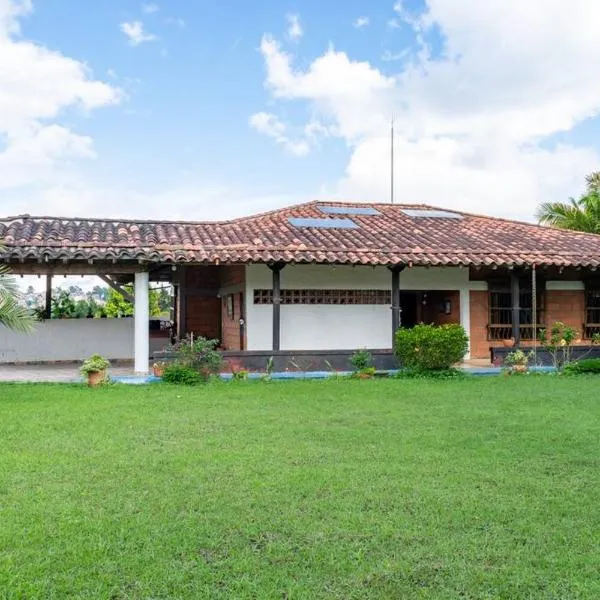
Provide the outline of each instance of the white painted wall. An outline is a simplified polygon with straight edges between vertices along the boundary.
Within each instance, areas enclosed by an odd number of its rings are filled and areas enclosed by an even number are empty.
[[[391,309],[389,305],[281,305],[281,350],[354,349],[363,347],[376,348],[391,348]],[[288,265],[281,272],[281,289],[391,289],[391,272],[385,267],[364,267],[317,265]],[[272,272],[264,265],[248,265],[246,272],[246,287],[247,341],[249,350],[269,350],[272,346],[272,305],[254,305],[253,300],[253,289],[270,289],[272,285]],[[469,296],[464,292],[471,289],[486,289],[486,282],[470,282],[468,268],[424,268],[416,267],[405,269],[400,275],[400,290],[463,290],[462,299]],[[468,307],[460,313],[468,327],[470,316]]]
[[[134,359],[134,318],[123,319],[63,319],[49,320],[36,324],[36,330],[31,334],[19,334],[0,326],[0,363],[12,362],[63,361],[81,361],[96,352],[110,359]]]

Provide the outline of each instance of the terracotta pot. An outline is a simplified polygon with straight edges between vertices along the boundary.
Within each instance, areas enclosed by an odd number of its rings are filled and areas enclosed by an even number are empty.
[[[522,365],[516,364],[518,365],[514,365],[512,368],[513,371],[519,373],[523,373],[527,371],[527,367],[526,365]]]
[[[358,372],[356,375],[358,379],[371,379],[375,376],[374,375],[370,373],[366,373]]]
[[[155,377],[162,377],[164,373],[164,366],[155,366],[157,365],[153,366],[153,373]]]
[[[506,347],[510,347],[514,346],[514,338],[509,338],[511,339],[504,339],[503,341],[503,345]]]
[[[104,369],[103,371],[93,372],[88,374],[88,385],[91,387],[96,387],[100,385],[105,381],[106,377],[106,372]]]

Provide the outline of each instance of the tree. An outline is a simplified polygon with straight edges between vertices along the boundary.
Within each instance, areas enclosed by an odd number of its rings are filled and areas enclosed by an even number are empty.
[[[571,198],[569,202],[550,202],[542,203],[537,212],[537,217],[540,223],[550,225],[564,229],[600,234],[600,172],[594,172],[586,177],[586,192],[578,199]]]
[[[108,292],[108,297],[104,307],[107,316],[113,318],[131,316],[135,313],[133,304],[126,300],[122,294],[111,288]],[[149,288],[149,316],[160,316],[161,312],[159,290]],[[134,295],[134,289],[132,285],[127,285],[122,288],[132,296]]]
[[[72,297],[70,291],[63,289],[56,289],[53,298],[52,296],[51,309],[51,317],[54,319],[60,319],[77,318],[78,314],[77,304]]]
[[[104,307],[107,317],[114,318],[119,318],[133,315],[133,305],[125,299],[123,295],[111,288],[108,291],[108,296]],[[126,286],[126,289],[130,286]]]
[[[19,332],[32,332],[34,325],[34,319],[32,314],[27,308],[20,304],[20,295],[18,285],[15,279],[9,275],[9,269],[4,265],[0,264],[0,325]],[[0,253],[4,249],[0,246]]]

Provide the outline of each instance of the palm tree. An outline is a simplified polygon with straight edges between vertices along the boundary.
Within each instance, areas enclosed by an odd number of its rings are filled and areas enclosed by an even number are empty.
[[[591,233],[600,234],[600,172],[594,172],[586,177],[587,191],[578,199],[571,198],[569,202],[550,202],[542,203],[538,209],[536,217],[540,223],[565,229],[581,231]]]
[[[600,171],[596,171],[586,176],[586,181],[588,192],[600,192]]]
[[[30,311],[19,303],[20,294],[16,280],[9,275],[9,271],[6,265],[0,264],[0,326],[6,327],[15,331],[27,333],[32,331],[34,326],[34,320]],[[0,245],[0,255],[3,249]]]

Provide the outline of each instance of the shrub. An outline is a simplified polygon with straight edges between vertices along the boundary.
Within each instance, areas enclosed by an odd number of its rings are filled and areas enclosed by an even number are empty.
[[[578,334],[577,330],[559,321],[553,324],[549,330],[545,329],[541,330],[539,336],[542,347],[550,354],[554,368],[560,369],[572,361],[573,346],[577,338]]]
[[[529,364],[534,357],[533,351],[526,353],[522,349],[518,349],[508,354],[504,360],[504,365],[514,372],[524,372],[528,370]]]
[[[365,349],[361,349],[354,352],[350,359],[350,363],[355,371],[359,371],[362,372],[368,369],[372,369],[373,358],[370,352]]]
[[[174,348],[177,355],[177,363],[188,367],[201,374],[205,379],[211,375],[219,372],[223,361],[221,354],[216,349],[219,340],[189,336],[177,343]]]
[[[420,324],[410,329],[400,329],[396,332],[395,339],[394,351],[401,364],[405,368],[420,371],[428,371],[447,370],[463,358],[468,348],[468,337],[463,327],[457,324],[438,325]]]
[[[575,374],[600,374],[600,358],[592,358],[588,359],[585,359],[567,364],[564,368],[564,373]]]
[[[89,375],[90,373],[94,373],[101,372],[107,369],[110,365],[109,361],[100,355],[98,354],[94,354],[83,362],[80,368],[80,372],[85,375]]]
[[[201,383],[204,379],[199,372],[192,367],[181,363],[173,363],[165,367],[162,377],[163,381],[171,384],[194,385]]]

